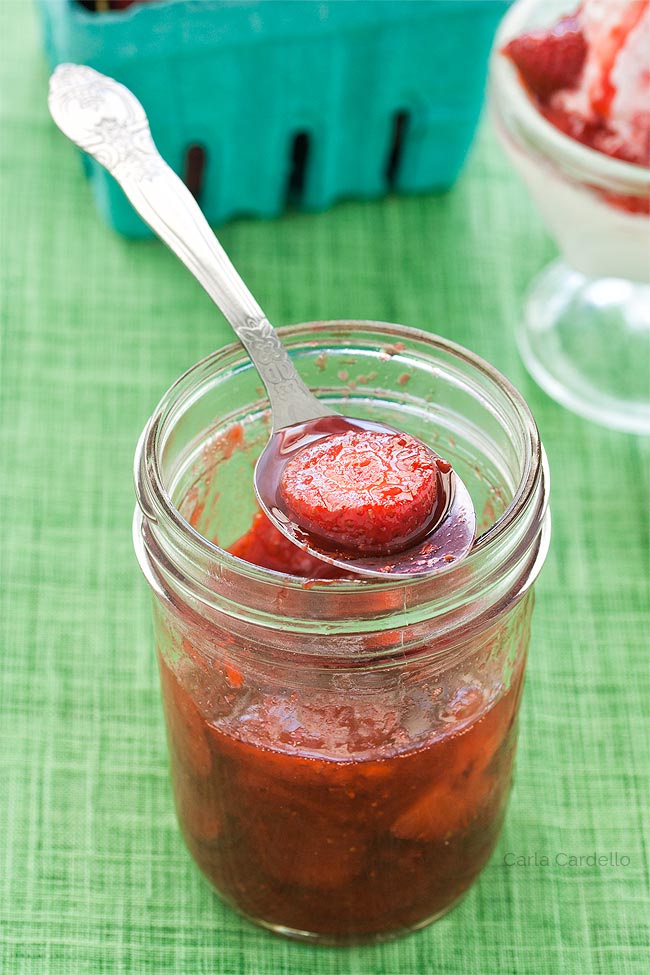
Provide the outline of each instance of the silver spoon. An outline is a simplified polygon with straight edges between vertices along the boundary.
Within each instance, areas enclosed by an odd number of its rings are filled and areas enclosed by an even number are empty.
[[[320,402],[304,384],[278,336],[222,248],[189,190],[160,156],[154,144],[144,108],[128,88],[84,65],[60,64],[50,78],[49,109],[56,124],[69,139],[107,169],[119,183],[139,215],[190,270],[223,313],[250,356],[266,388],[272,411],[272,434],[255,468],[255,490],[261,507],[279,530],[296,544],[322,560],[361,575],[392,576],[431,575],[464,557],[474,544],[476,518],[469,493],[459,477],[439,458],[438,496],[441,500],[423,537],[405,551],[379,556],[359,557],[331,549],[298,526],[279,496],[279,484],[285,464],[303,447],[325,437],[357,430],[396,431],[387,425],[343,416]]]

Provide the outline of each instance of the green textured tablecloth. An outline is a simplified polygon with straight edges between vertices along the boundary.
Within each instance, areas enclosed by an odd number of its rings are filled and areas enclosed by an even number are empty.
[[[649,970],[648,855],[648,645],[647,449],[641,441],[584,423],[546,398],[524,372],[512,340],[524,287],[554,249],[485,125],[458,187],[450,196],[345,204],[323,215],[294,215],[269,223],[240,221],[222,230],[223,244],[275,323],[342,317],[387,319],[439,331],[488,358],[520,387],[538,419],[553,474],[554,542],[539,585],[515,785],[504,835],[488,868],[459,910],[421,933],[387,945],[347,950],[284,943],[241,920],[212,896],[185,851],[173,814],[146,587],[131,551],[132,457],[137,436],[162,392],[180,372],[232,336],[218,313],[181,265],[158,242],[130,243],[115,237],[98,219],[73,149],[51,124],[46,107],[47,77],[33,11],[28,3],[4,0],[0,30],[2,363],[0,451],[2,543],[0,705],[0,972],[14,973],[205,973],[209,975],[357,975],[634,974]],[[556,856],[595,854],[618,859],[618,866],[568,866]],[[550,857],[550,865],[507,865],[513,857]]]

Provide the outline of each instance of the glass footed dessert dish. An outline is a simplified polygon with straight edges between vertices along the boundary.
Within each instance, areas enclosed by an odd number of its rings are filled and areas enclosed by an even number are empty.
[[[433,577],[362,578],[317,559],[281,535],[258,509],[253,486],[254,465],[268,439],[270,415],[258,374],[240,344],[230,345],[194,366],[165,394],[142,435],[136,455],[137,507],[133,526],[137,557],[153,594],[154,624],[177,816],[187,845],[200,870],[223,900],[251,920],[281,935],[338,945],[383,940],[420,928],[451,910],[472,886],[494,850],[505,815],[512,779],[520,701],[530,634],[534,585],[549,545],[548,473],[537,429],[525,402],[501,374],[464,349],[429,334],[394,324],[349,321],[309,323],[280,331],[304,382],[328,405],[357,417],[391,424],[445,455],[467,485],[479,522],[473,551]]]
[[[650,68],[647,61],[650,42],[650,6],[633,0],[589,0],[581,5],[574,0],[518,0],[502,21],[491,59],[491,111],[503,146],[527,187],[559,249],[560,257],[538,275],[527,293],[517,338],[521,355],[531,375],[548,394],[572,411],[609,427],[640,434],[650,433]]]

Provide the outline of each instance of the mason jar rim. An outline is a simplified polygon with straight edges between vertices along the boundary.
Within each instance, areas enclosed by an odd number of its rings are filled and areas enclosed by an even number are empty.
[[[196,390],[198,383],[187,388],[188,383],[199,371],[218,365],[235,353],[242,352],[242,346],[235,341],[209,354],[187,369],[168,389],[159,402],[141,437],[136,450],[135,467],[136,492],[140,506],[147,517],[156,521],[167,519],[188,534],[199,546],[212,555],[224,555],[238,564],[242,561],[199,533],[184,517],[172,500],[163,482],[157,450],[164,425],[180,394],[187,398]],[[376,321],[340,320],[301,323],[277,328],[278,332],[286,343],[305,329],[318,333],[326,328],[352,326],[361,331],[388,330],[395,329],[402,335],[402,329],[421,340],[431,341],[439,348],[464,360],[484,374],[506,392],[512,405],[531,435],[531,443],[539,442],[537,427],[528,406],[511,382],[494,367],[477,355],[450,340],[420,329]],[[474,551],[482,549],[515,518],[532,484],[534,457],[527,458],[526,473],[508,507],[492,526],[476,540]],[[398,585],[408,585],[410,580],[387,577],[386,582],[382,579],[365,579],[353,580],[355,585],[359,583]],[[146,469],[156,491],[146,495],[140,487]],[[152,449],[153,462],[143,469],[141,461],[147,448]],[[295,581],[297,577],[272,570],[261,570]],[[440,570],[446,574],[453,573],[455,565]],[[145,496],[153,505],[144,501]]]
[[[510,40],[526,32],[530,13],[540,4],[540,0],[517,0],[503,17],[496,35],[490,60],[491,68],[490,72],[492,95],[508,106],[508,114],[517,119],[536,150],[567,169],[577,178],[591,180],[603,188],[613,188],[627,195],[645,195],[650,185],[650,167],[615,158],[590,147],[568,136],[546,119],[536,106],[521,82],[516,66],[502,53],[503,46]]]
[[[490,565],[504,550],[504,539],[522,530],[517,549],[518,557],[533,537],[540,535],[547,510],[548,476],[544,455],[536,425],[528,406],[515,388],[501,373],[478,356],[455,343],[426,331],[389,323],[370,321],[335,320],[297,324],[279,329],[283,342],[290,347],[293,340],[339,330],[342,338],[353,331],[357,335],[380,333],[390,340],[411,339],[469,366],[495,386],[505,397],[521,430],[525,459],[522,476],[505,511],[479,539],[469,556],[429,579],[362,578],[350,580],[309,580],[309,598],[327,597],[334,585],[338,593],[354,592],[362,599],[364,593],[395,592],[417,589],[420,595],[415,601],[420,606],[434,602],[446,611],[467,596],[467,566],[473,564],[476,570],[472,576],[475,588],[485,584],[490,572]],[[161,471],[160,448],[177,412],[199,395],[209,377],[219,375],[219,370],[248,360],[240,343],[234,342],[212,353],[188,369],[164,394],[140,437],[135,458],[135,479],[138,502],[134,532],[139,560],[149,582],[153,584],[151,574],[143,563],[140,534],[143,519],[153,524],[159,540],[161,534],[170,541],[171,552],[184,551],[183,572],[205,574],[205,563],[215,561],[242,581],[268,584],[284,590],[304,591],[306,580],[292,575],[258,567],[239,559],[197,532],[183,516],[169,494]],[[539,559],[530,561],[536,566],[521,593],[532,584],[546,553],[545,548]],[[203,599],[211,602],[215,595],[203,589]],[[269,625],[269,617],[261,614],[262,625]],[[478,569],[480,563],[485,565],[484,572]]]

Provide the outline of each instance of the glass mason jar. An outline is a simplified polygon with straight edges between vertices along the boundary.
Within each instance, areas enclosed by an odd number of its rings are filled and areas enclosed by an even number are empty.
[[[511,782],[517,718],[533,605],[532,587],[549,544],[548,475],[537,428],[522,398],[498,372],[464,349],[426,333],[391,324],[347,321],[311,323],[280,330],[300,373],[317,395],[346,414],[388,422],[426,441],[452,463],[469,488],[477,511],[480,536],[471,555],[432,579],[313,580],[253,566],[226,551],[249,528],[256,512],[252,469],[269,433],[268,404],[255,371],[240,345],[232,344],[195,365],[164,396],[141,437],[136,456],[137,505],[133,533],[139,562],[153,592],[154,621],[176,806],[181,829],[194,859],[221,897],[246,917],[281,934],[333,943],[375,941],[411,931],[443,915],[462,897],[490,857],[500,831]]]

